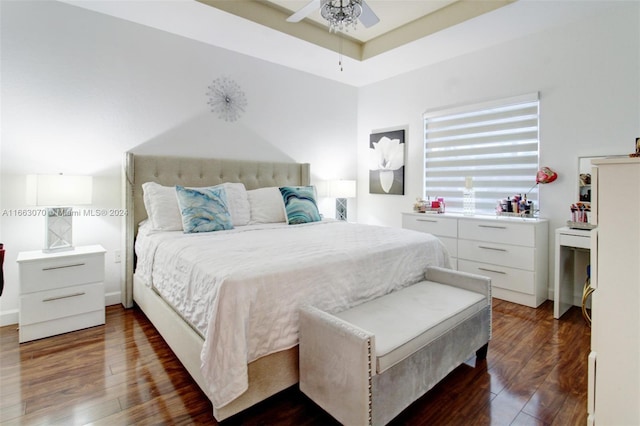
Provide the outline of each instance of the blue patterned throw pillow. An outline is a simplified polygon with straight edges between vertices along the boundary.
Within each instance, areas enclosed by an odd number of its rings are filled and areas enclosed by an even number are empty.
[[[283,197],[288,224],[299,224],[320,221],[321,219],[315,199],[315,191],[313,186],[307,186],[305,187],[280,187],[279,189]]]
[[[183,229],[185,233],[206,232],[233,229],[233,224],[229,211],[225,189],[223,187],[199,188],[187,188],[180,186],[176,186],[176,190],[178,202],[182,218]]]

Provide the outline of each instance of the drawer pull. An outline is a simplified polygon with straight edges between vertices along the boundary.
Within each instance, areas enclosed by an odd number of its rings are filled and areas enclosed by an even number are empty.
[[[485,246],[478,246],[479,248],[484,249],[498,251],[503,252],[507,252],[507,250],[505,249],[493,247]]]
[[[487,225],[484,225],[480,224],[479,227],[495,229],[507,229],[507,227],[505,226]]]
[[[58,266],[44,268],[42,269],[43,271],[61,269],[74,267],[83,266],[86,264],[84,263],[78,263],[76,264],[72,264],[68,265]]]
[[[54,297],[43,299],[43,302],[47,302],[54,301],[58,300],[63,299],[81,296],[87,294],[84,292],[77,292],[79,293],[75,293],[67,295]]]
[[[439,222],[437,220],[429,219],[424,219],[420,218],[415,220],[418,220],[416,221],[425,222],[435,223]]]
[[[495,273],[502,274],[506,275],[506,272],[490,269],[479,267],[478,269],[482,271],[491,272]]]

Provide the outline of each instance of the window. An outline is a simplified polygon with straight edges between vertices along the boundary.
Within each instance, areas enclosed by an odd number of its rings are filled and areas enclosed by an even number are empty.
[[[471,180],[475,195],[475,213],[480,214],[494,214],[498,201],[516,195],[526,195],[534,204],[534,209],[538,210],[538,190],[535,179],[538,168],[539,148],[539,99],[537,93],[511,98],[424,113],[425,132],[424,198],[444,197],[447,212],[462,212],[465,184]]]

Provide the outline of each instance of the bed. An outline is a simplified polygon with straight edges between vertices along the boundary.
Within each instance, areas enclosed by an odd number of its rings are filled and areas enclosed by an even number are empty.
[[[320,303],[325,310],[341,309],[361,303],[420,280],[426,266],[449,266],[448,254],[441,242],[431,235],[399,229],[352,224],[330,220],[288,225],[286,210],[283,222],[253,221],[214,232],[188,233],[175,229],[159,232],[149,229],[143,187],[148,189],[151,181],[158,187],[204,187],[243,184],[253,202],[250,206],[251,218],[260,216],[268,203],[255,194],[271,194],[274,187],[307,187],[310,183],[309,164],[137,155],[127,152],[124,164],[125,202],[128,213],[125,229],[125,278],[122,291],[124,306],[131,307],[135,302],[151,321],[194,379],[211,400],[216,420],[223,420],[298,382],[297,307],[300,303]],[[191,298],[206,308],[190,308],[185,294],[198,294]]]

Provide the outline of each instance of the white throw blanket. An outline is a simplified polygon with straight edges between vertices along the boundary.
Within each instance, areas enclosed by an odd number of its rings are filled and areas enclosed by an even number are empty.
[[[201,369],[209,388],[209,395],[215,407],[223,407],[248,389],[247,364],[261,357],[297,345],[298,319],[297,308],[303,303],[310,303],[329,312],[343,310],[421,280],[427,265],[449,267],[449,257],[442,243],[432,235],[403,229],[353,224],[337,221],[325,221],[293,226],[282,224],[237,227],[232,230],[198,234],[184,234],[180,232],[140,233],[136,245],[138,260],[136,274],[149,283],[205,337]]]

